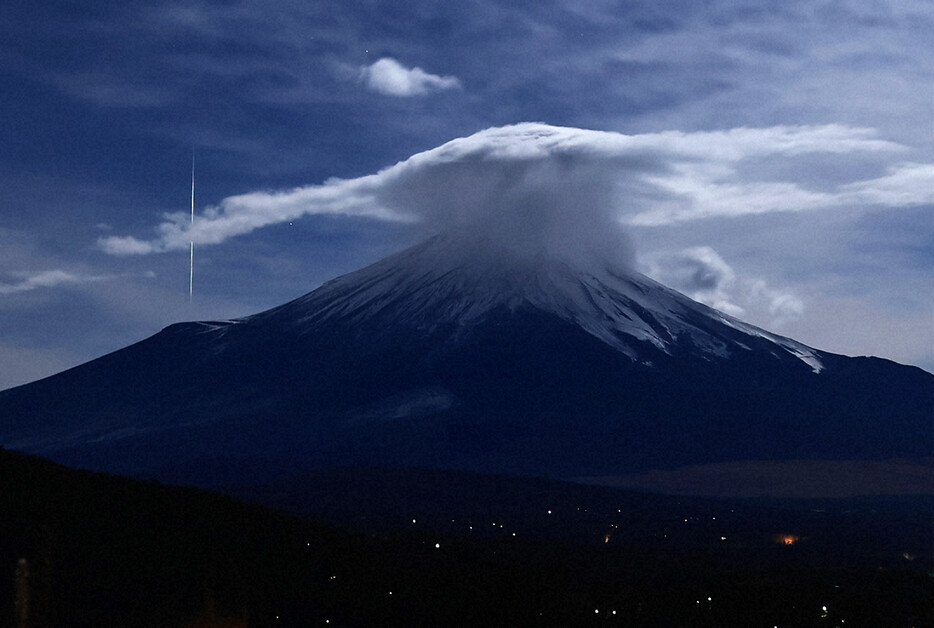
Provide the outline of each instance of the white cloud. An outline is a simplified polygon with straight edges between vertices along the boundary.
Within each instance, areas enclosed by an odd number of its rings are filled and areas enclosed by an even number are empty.
[[[151,240],[141,240],[131,236],[102,237],[98,246],[110,254],[129,255],[187,249],[189,243],[216,244],[263,227],[316,214],[335,214],[417,223],[430,232],[471,228],[522,246],[558,246],[565,250],[623,248],[621,225],[662,226],[716,217],[813,210],[857,204],[900,206],[931,202],[934,164],[890,164],[887,175],[817,191],[780,168],[764,172],[760,163],[777,163],[804,155],[831,160],[862,152],[884,162],[907,149],[879,138],[871,131],[837,125],[781,127],[691,133],[669,132],[633,135],[524,123],[488,129],[417,154],[374,174],[352,179],[331,179],[323,183],[282,191],[260,191],[229,197],[199,213],[192,227],[188,213],[167,214]],[[745,164],[755,158],[760,164],[752,174]]]
[[[772,327],[777,328],[783,327],[789,323],[799,319],[805,314],[805,306],[803,300],[790,290],[771,287],[763,279],[754,279],[749,284],[750,301],[754,304],[762,304],[768,314]]]
[[[30,291],[41,288],[50,288],[65,285],[72,285],[99,281],[107,278],[99,276],[78,275],[61,270],[51,270],[32,273],[21,272],[10,274],[18,280],[11,282],[0,282],[0,294],[11,294]]]
[[[886,206],[908,206],[934,204],[934,164],[903,163],[891,166],[885,176],[865,181],[850,184],[845,187],[843,196],[855,203],[865,203]]]
[[[330,179],[323,184],[276,192],[254,192],[224,198],[219,205],[209,207],[197,215],[193,226],[188,212],[165,213],[164,220],[156,229],[157,237],[151,240],[140,240],[132,236],[115,236],[99,238],[98,243],[102,251],[115,255],[136,255],[187,249],[191,241],[201,245],[219,244],[232,237],[242,235],[267,226],[295,220],[305,215],[328,214],[371,217],[375,219],[394,221],[408,220],[406,216],[388,209],[376,201],[375,192],[384,182],[387,175],[381,173],[350,180]]]
[[[454,76],[441,76],[428,73],[419,67],[407,68],[392,58],[386,57],[380,59],[371,65],[362,67],[359,73],[360,78],[369,89],[385,95],[400,97],[408,97],[425,95],[432,92],[460,88],[462,83]]]
[[[658,255],[649,261],[648,273],[664,284],[680,291],[693,299],[733,316],[740,317],[772,329],[778,329],[802,317],[805,310],[804,301],[791,290],[775,288],[761,278],[756,277],[738,276],[734,269],[712,247],[706,246],[688,247],[678,252]]]
[[[119,256],[147,254],[165,250],[150,242],[141,241],[131,236],[114,236],[99,239],[99,247],[106,253]]]

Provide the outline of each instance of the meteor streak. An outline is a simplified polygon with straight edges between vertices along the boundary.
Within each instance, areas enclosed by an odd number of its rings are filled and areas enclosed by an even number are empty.
[[[193,227],[195,204],[195,183],[194,160],[194,150],[192,154],[191,180],[190,223]],[[189,304],[192,300],[193,290],[193,240],[190,240],[190,260],[189,283]]]

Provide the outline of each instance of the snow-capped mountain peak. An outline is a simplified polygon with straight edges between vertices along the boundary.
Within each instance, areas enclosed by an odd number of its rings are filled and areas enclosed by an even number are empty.
[[[612,266],[595,259],[585,262],[539,251],[530,254],[505,248],[490,241],[442,235],[327,283],[311,293],[257,317],[286,321],[301,333],[307,333],[326,322],[338,319],[359,323],[377,318],[428,333],[442,325],[458,329],[468,327],[496,309],[514,310],[528,306],[572,322],[635,361],[645,360],[645,344],[670,355],[675,345],[687,339],[699,351],[711,358],[726,358],[738,351],[750,350],[745,338],[760,338],[774,344],[775,352],[791,354],[818,373],[823,367],[818,352],[798,342],[772,334],[699,303],[632,270]]]

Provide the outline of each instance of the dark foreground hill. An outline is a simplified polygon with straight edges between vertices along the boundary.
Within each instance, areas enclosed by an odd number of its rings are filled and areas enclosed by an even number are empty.
[[[580,626],[595,625],[646,626],[932,626],[932,558],[929,540],[930,502],[862,501],[769,505],[644,495],[611,489],[504,477],[394,469],[342,469],[303,478],[310,504],[342,526],[318,523],[204,492],[67,469],[44,460],[0,450],[0,626]],[[281,498],[271,485],[253,495],[274,502]],[[28,600],[29,619],[18,617]]]

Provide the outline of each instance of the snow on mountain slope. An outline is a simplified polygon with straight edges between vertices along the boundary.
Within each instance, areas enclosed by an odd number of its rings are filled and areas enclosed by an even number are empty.
[[[773,344],[776,352],[790,354],[808,365],[816,373],[824,368],[818,351],[792,340],[764,331],[690,299],[634,271],[615,269],[596,261],[583,268],[561,258],[542,255],[523,256],[486,241],[439,236],[365,268],[330,281],[317,290],[283,306],[245,319],[251,322],[274,320],[305,333],[330,320],[341,319],[357,323],[377,317],[424,331],[451,324],[464,329],[500,305],[512,311],[525,304],[570,321],[637,362],[645,358],[639,347],[645,342],[670,355],[675,343],[688,337],[695,347],[710,358],[726,358],[736,352],[751,350],[742,337],[762,338]]]

